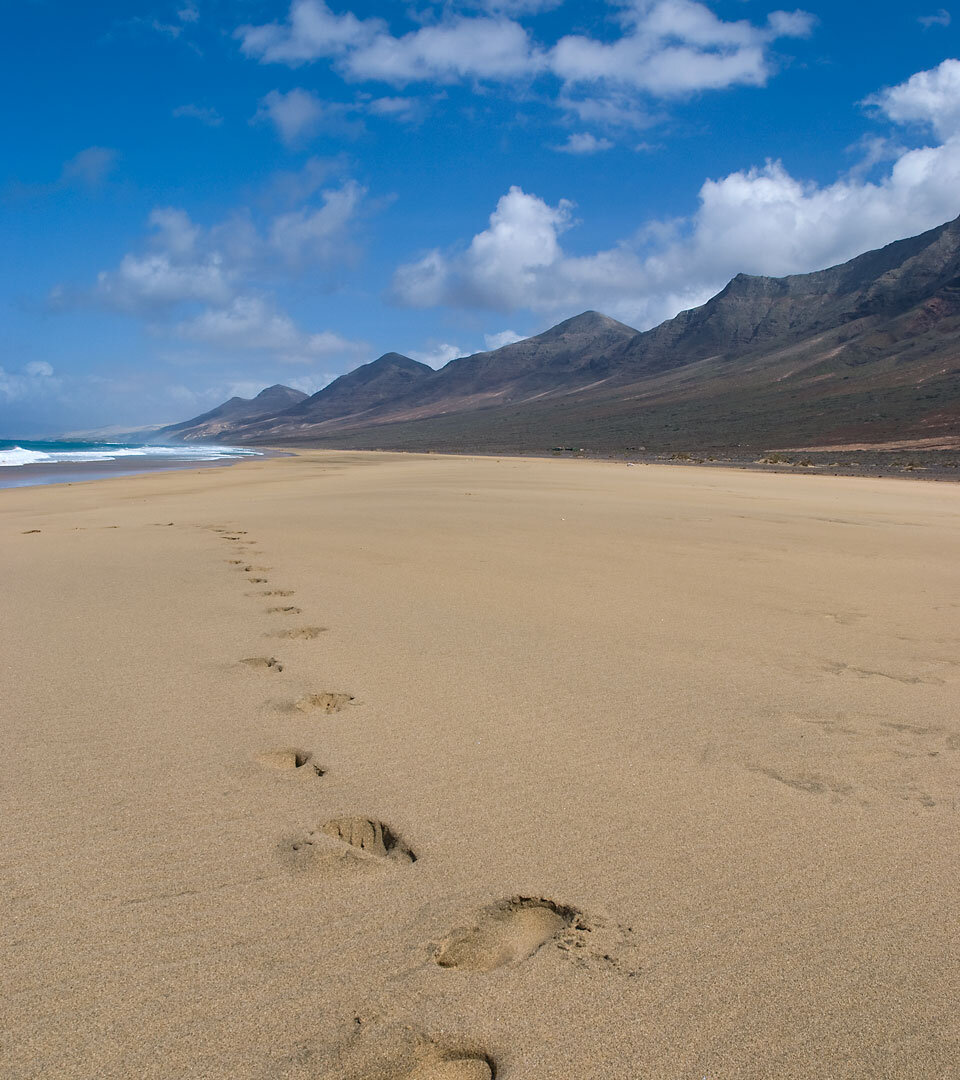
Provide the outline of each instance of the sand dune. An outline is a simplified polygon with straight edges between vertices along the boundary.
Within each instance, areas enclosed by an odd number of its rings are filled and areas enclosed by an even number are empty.
[[[86,484],[0,491],[4,616],[0,626],[3,999],[0,1075],[18,1080],[241,1080],[726,1080],[730,1078],[940,1078],[960,1076],[960,648],[960,487],[945,484],[558,461],[325,453]]]

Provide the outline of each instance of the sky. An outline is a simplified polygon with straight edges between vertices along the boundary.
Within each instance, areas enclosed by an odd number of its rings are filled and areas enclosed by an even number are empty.
[[[435,365],[539,332],[581,311],[596,308],[641,330],[705,301],[738,272],[777,275],[815,271],[960,215],[960,11],[925,3],[813,1],[798,9],[752,0],[412,0],[411,4],[350,0],[97,0],[22,0],[6,6],[0,77],[5,86],[0,186],[0,437],[26,437],[102,427],[175,422],[279,381],[308,392],[389,350]]]

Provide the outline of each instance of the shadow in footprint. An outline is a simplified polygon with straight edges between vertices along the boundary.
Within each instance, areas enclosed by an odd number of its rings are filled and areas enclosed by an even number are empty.
[[[281,840],[280,855],[295,871],[310,871],[324,868],[355,867],[389,862],[407,864],[417,861],[415,854],[389,826],[378,820],[359,817],[343,817],[330,820],[304,835]]]
[[[294,590],[284,589],[276,589],[274,590],[269,590],[257,594],[266,597],[289,597],[294,595]]]
[[[301,608],[294,606],[273,606],[266,609],[267,613],[272,614],[300,614],[303,612]]]
[[[449,934],[435,951],[433,959],[442,967],[468,971],[485,972],[526,959],[546,944],[580,922],[582,914],[574,908],[560,905],[543,898],[515,897],[487,908],[478,913],[472,925],[456,930]]]
[[[327,632],[327,628],[323,627],[310,626],[306,627],[294,628],[271,632],[268,636],[286,639],[297,639],[310,640],[318,638],[322,634]]]
[[[286,771],[295,771],[305,769],[309,772],[319,777],[324,775],[323,770],[312,762],[312,755],[308,752],[292,749],[279,749],[275,750],[263,751],[255,755],[256,762],[264,767]]]
[[[250,583],[257,584],[263,584],[268,583],[268,579],[261,577],[251,577],[247,579]]]
[[[256,669],[268,670],[272,670],[278,673],[283,671],[283,663],[274,657],[249,657],[239,660],[240,663]]]

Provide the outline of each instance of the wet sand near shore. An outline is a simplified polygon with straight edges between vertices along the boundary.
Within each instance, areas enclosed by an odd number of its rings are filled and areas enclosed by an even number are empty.
[[[4,569],[0,654],[3,994],[0,1003],[0,1076],[21,1080],[189,1078],[288,1080],[725,1080],[729,1078],[939,1078],[957,1076],[960,1057],[960,489],[956,485],[595,462],[311,452],[236,465],[0,492],[0,555]]]

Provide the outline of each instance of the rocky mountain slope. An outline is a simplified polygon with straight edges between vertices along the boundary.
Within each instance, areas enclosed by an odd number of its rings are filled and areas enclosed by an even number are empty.
[[[638,445],[657,450],[794,446],[960,436],[960,219],[821,272],[778,278],[738,275],[713,299],[642,334],[597,312],[584,313],[532,338],[492,351],[454,360],[437,372],[393,353],[334,382],[311,399],[275,415],[224,427],[221,436],[236,441],[389,448],[540,451],[571,444],[612,452]]]
[[[207,412],[184,422],[159,429],[151,437],[152,442],[175,441],[209,441],[226,435],[234,429],[259,418],[276,415],[306,399],[308,395],[301,391],[279,384],[264,389],[251,400],[236,396]]]

